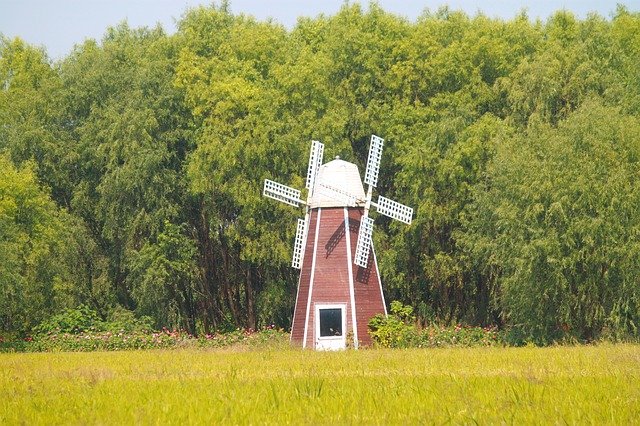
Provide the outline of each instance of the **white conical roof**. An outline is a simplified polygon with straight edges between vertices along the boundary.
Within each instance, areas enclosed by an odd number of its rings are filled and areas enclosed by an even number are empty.
[[[354,197],[356,206],[364,206],[365,194],[358,168],[355,164],[337,158],[321,166],[316,177],[314,189],[310,204],[311,208],[326,207],[340,207],[349,206],[349,197]]]

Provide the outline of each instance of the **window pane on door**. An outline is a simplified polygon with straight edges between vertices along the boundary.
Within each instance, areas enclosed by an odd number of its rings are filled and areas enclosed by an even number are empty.
[[[319,309],[320,323],[320,337],[338,336],[342,336],[342,308],[333,308],[331,309]]]

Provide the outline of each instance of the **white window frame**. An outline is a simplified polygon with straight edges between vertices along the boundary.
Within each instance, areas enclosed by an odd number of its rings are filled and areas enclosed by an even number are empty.
[[[347,321],[346,315],[347,305],[346,303],[337,304],[335,303],[315,303],[315,337],[316,347],[321,346],[326,346],[322,349],[335,350],[346,349]],[[325,309],[341,309],[342,325],[342,336],[330,336],[320,337],[320,311]],[[332,347],[325,347],[330,346]]]

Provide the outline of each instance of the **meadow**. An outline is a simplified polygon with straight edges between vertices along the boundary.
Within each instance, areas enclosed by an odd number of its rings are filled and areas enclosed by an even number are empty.
[[[605,344],[593,346],[499,348],[495,347],[392,350],[384,349],[329,353],[284,349],[198,349],[79,353],[75,352],[0,354],[0,424],[111,424],[134,423],[318,424],[353,423],[375,424],[510,423],[564,423],[631,424],[640,419],[640,345]]]

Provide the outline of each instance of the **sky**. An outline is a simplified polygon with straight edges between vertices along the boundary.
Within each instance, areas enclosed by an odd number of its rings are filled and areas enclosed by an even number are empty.
[[[61,59],[71,52],[73,46],[89,38],[100,40],[108,27],[126,20],[131,27],[154,26],[159,22],[168,33],[175,33],[176,23],[188,8],[212,4],[209,0],[0,0],[0,33],[9,38],[19,37],[31,44],[44,47],[53,60]],[[434,11],[445,4],[454,10],[462,10],[471,15],[481,12],[488,16],[509,19],[525,9],[531,19],[545,19],[555,11],[562,9],[571,11],[580,18],[586,17],[589,12],[596,12],[604,17],[610,17],[619,3],[626,5],[632,12],[640,11],[640,0],[483,0],[378,0],[378,4],[385,10],[414,20],[427,9]],[[314,17],[320,14],[331,15],[339,10],[345,0],[230,0],[231,12],[251,15],[261,20],[272,18],[289,28],[294,27],[298,17],[303,16]],[[369,0],[357,1],[350,2],[369,5]]]

